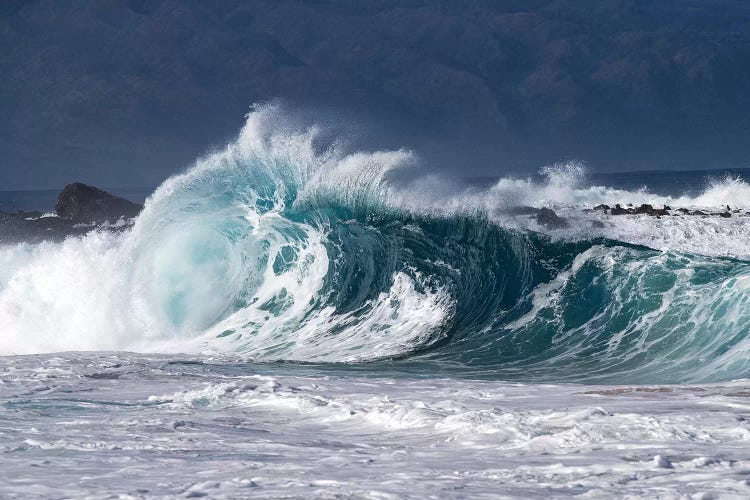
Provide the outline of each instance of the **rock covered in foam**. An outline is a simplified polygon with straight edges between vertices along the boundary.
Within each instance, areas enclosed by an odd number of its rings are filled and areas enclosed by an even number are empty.
[[[591,210],[596,211],[600,210],[611,215],[647,215],[659,218],[663,216],[677,215],[708,216],[718,216],[724,218],[728,218],[732,217],[732,212],[730,206],[726,205],[726,211],[722,212],[707,212],[699,209],[691,210],[683,207],[679,208],[673,213],[672,209],[669,205],[665,205],[661,209],[653,207],[651,204],[642,204],[636,208],[629,205],[623,208],[619,203],[610,208],[608,205],[601,204],[596,206]],[[740,213],[737,209],[733,213]]]
[[[539,224],[551,229],[564,228],[569,226],[568,222],[565,218],[561,217],[552,209],[544,207],[538,208],[522,205],[499,210],[495,213],[517,216],[531,215]]]
[[[79,182],[75,182],[66,186],[58,197],[55,208],[55,212],[59,217],[82,223],[102,223],[108,221],[115,221],[121,218],[133,218],[141,211],[142,206],[111,194],[100,189]]]
[[[540,208],[536,214],[537,222],[550,228],[561,228],[569,226],[567,220],[559,216],[552,210],[548,208]]]

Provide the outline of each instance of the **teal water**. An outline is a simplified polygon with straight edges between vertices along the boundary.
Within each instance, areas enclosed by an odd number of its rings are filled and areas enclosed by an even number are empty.
[[[391,180],[393,172],[414,167],[416,156],[408,151],[352,153],[316,149],[315,130],[292,131],[276,128],[273,108],[252,113],[237,141],[162,184],[149,198],[132,227],[116,234],[97,230],[56,243],[0,245],[0,320],[5,327],[0,354],[23,354],[75,350],[127,350],[149,352],[210,352],[265,363],[295,363],[335,371],[445,375],[540,382],[619,383],[700,383],[738,379],[750,376],[750,310],[747,306],[750,275],[746,238],[750,235],[747,213],[738,209],[730,219],[671,215],[659,220],[645,216],[615,217],[585,211],[597,202],[625,200],[688,205],[738,205],[750,188],[740,177],[715,182],[696,196],[676,196],[583,184],[577,165],[545,169],[546,181],[504,178],[484,191],[459,191],[441,200],[423,184],[401,186]],[[533,216],[508,216],[504,210],[522,204],[553,207],[568,220],[564,228],[551,229],[536,223]]]
[[[129,498],[409,498],[586,497],[601,498],[744,498],[748,496],[750,273],[750,185],[739,176],[715,180],[696,193],[586,183],[575,163],[543,169],[538,178],[502,178],[485,187],[466,189],[426,175],[411,184],[398,184],[392,174],[421,165],[410,151],[351,152],[317,146],[316,131],[280,128],[273,107],[252,112],[238,140],[168,180],[148,196],[142,214],[122,227],[86,227],[52,238],[2,239],[0,245],[0,465],[2,498],[116,497]],[[601,203],[670,205],[674,210],[660,218],[643,215],[613,216],[590,208]],[[548,228],[533,213],[541,207],[554,209],[566,224]],[[731,204],[731,217],[684,215],[676,207],[721,211]],[[35,221],[8,216],[21,226]]]

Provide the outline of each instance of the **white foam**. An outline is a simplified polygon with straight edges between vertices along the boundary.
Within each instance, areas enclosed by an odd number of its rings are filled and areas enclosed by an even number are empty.
[[[325,242],[325,228],[291,220],[284,215],[290,200],[299,205],[337,202],[353,208],[379,206],[388,198],[387,173],[413,164],[414,156],[406,151],[344,154],[334,146],[322,152],[315,147],[318,129],[286,126],[279,106],[263,106],[251,113],[237,140],[222,150],[199,160],[192,168],[165,181],[147,201],[133,228],[118,235],[98,231],[56,244],[0,246],[0,322],[4,329],[0,342],[0,355],[77,350],[133,350],[143,352],[229,350],[262,359],[287,359],[345,361],[374,359],[409,351],[437,340],[438,328],[452,312],[452,300],[442,291],[426,285],[419,274],[406,269],[393,273],[391,287],[352,311],[339,313],[332,307],[323,305],[328,298],[323,288],[330,264]]]
[[[719,256],[750,258],[747,242],[750,236],[750,186],[739,178],[713,179],[699,195],[666,196],[643,189],[631,191],[587,183],[586,169],[579,163],[571,162],[541,169],[541,180],[531,178],[505,177],[486,189],[469,189],[457,192],[445,192],[446,180],[427,176],[405,187],[389,189],[387,198],[390,205],[416,212],[441,216],[487,214],[495,223],[508,228],[543,232],[555,238],[574,240],[604,238],[647,246],[656,249]],[[660,208],[665,205],[709,212],[724,212],[728,204],[734,212],[731,218],[692,216],[684,216],[675,210],[675,216],[654,217],[646,215],[628,215],[610,216],[600,211],[594,212],[587,211],[600,204],[625,206],[647,204]],[[509,215],[514,207],[553,208],[560,215],[568,219],[569,226],[552,230],[537,223],[535,216]]]
[[[538,331],[550,332],[553,345],[565,347],[545,361],[549,370],[570,367],[581,359],[594,356],[591,350],[594,343],[600,343],[598,365],[624,377],[629,371],[654,377],[677,370],[684,381],[728,378],[737,373],[745,373],[750,353],[750,343],[743,334],[750,321],[746,299],[750,286],[750,270],[740,264],[665,252],[644,256],[642,252],[624,247],[606,247],[596,245],[579,254],[567,270],[559,273],[549,282],[538,285],[531,294],[532,307],[526,314],[504,327],[522,339]],[[567,311],[575,307],[581,296],[591,296],[585,321],[565,319]],[[581,274],[585,267],[596,268],[593,279]],[[605,298],[599,303],[596,298],[600,288]],[[627,363],[636,358],[638,363]]]
[[[198,160],[192,168],[165,181],[149,199],[133,227],[119,234],[96,232],[63,242],[0,247],[0,354],[83,350],[190,351],[233,350],[260,359],[347,361],[370,360],[409,352],[439,340],[442,325],[454,314],[455,304],[449,293],[412,269],[399,269],[390,278],[389,287],[351,311],[340,313],[325,304],[324,284],[332,265],[327,248],[327,228],[286,218],[290,200],[299,209],[336,202],[356,210],[394,209],[437,215],[488,213],[498,225],[547,232],[552,238],[584,239],[602,237],[672,251],[749,258],[750,217],[717,218],[624,216],[618,217],[582,212],[581,207],[618,202],[703,206],[747,203],[750,188],[742,180],[728,179],[711,184],[699,197],[666,197],[642,191],[631,192],[583,184],[584,170],[576,163],[544,169],[545,180],[506,178],[484,191],[470,190],[435,199],[435,189],[442,189],[438,177],[427,177],[416,183],[397,185],[388,180],[395,170],[415,167],[416,156],[406,150],[347,154],[338,144],[322,151],[315,146],[318,129],[288,126],[278,106],[264,106],[251,113],[237,140],[222,150]],[[548,230],[529,217],[507,217],[505,209],[516,205],[552,206],[572,222],[568,229]],[[292,259],[280,271],[273,268],[276,260]]]
[[[507,177],[501,179],[484,193],[485,203],[488,207],[526,206],[560,208],[590,208],[600,204],[614,205],[619,203],[624,206],[628,204],[650,204],[654,206],[667,205],[674,207],[702,208],[723,210],[726,205],[736,208],[750,208],[750,186],[740,178],[727,177],[711,180],[704,190],[696,196],[681,195],[670,196],[652,192],[645,186],[639,190],[631,191],[587,183],[586,168],[578,163],[572,162],[543,168],[541,182],[530,178],[521,178]]]
[[[213,498],[343,497],[388,498],[447,496],[496,497],[499,490],[510,497],[568,496],[573,494],[591,498],[682,498],[699,497],[740,498],[747,495],[749,429],[746,417],[750,381],[692,386],[608,386],[519,384],[498,381],[399,377],[370,373],[366,376],[286,370],[286,374],[259,375],[254,364],[199,358],[200,364],[184,364],[179,356],[89,353],[4,357],[0,375],[0,410],[5,438],[0,443],[0,467],[5,473],[0,485],[0,497],[31,497],[144,496],[172,498],[203,495]],[[93,378],[105,372],[112,378]]]

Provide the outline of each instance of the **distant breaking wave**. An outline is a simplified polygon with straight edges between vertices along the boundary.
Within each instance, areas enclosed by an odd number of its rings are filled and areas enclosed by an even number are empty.
[[[739,378],[749,376],[750,268],[746,253],[750,226],[743,217],[730,220],[625,218],[590,224],[600,215],[583,213],[579,208],[605,202],[668,204],[679,206],[740,206],[750,198],[750,186],[735,178],[719,181],[693,199],[580,185],[581,167],[572,164],[546,170],[546,182],[505,178],[489,189],[434,196],[441,180],[427,177],[418,183],[398,185],[391,174],[419,163],[411,151],[343,153],[341,146],[319,147],[316,127],[300,131],[284,125],[279,106],[264,106],[252,111],[236,143],[197,162],[191,169],[166,181],[151,197],[131,230],[122,234],[95,232],[60,243],[24,244],[0,247],[0,354],[20,354],[74,350],[116,350],[227,353],[259,361],[422,363],[487,376],[577,381],[701,381]],[[550,206],[575,219],[570,229],[547,231],[533,221],[507,216],[505,209],[517,205]]]

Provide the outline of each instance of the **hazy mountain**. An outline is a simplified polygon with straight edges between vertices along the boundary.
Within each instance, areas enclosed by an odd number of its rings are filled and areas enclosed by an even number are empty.
[[[373,127],[374,143],[413,146],[444,168],[479,175],[536,169],[544,163],[571,158],[584,160],[597,170],[732,167],[750,165],[750,2],[727,0],[641,1],[634,0],[570,1],[555,0],[463,1],[448,0],[184,1],[169,0],[51,1],[3,0],[0,9],[0,187],[57,187],[75,179],[112,186],[153,184],[210,147],[224,142],[239,129],[250,104],[277,96],[299,106],[340,111],[349,119]]]

